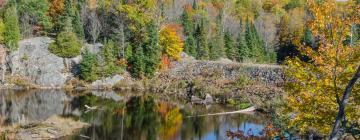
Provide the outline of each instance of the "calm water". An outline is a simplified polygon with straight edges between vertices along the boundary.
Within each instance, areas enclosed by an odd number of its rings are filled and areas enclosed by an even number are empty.
[[[150,140],[154,139],[169,140],[225,140],[229,138],[226,135],[228,130],[235,131],[243,131],[245,136],[252,135],[259,139],[267,139],[263,133],[264,127],[269,123],[269,119],[259,114],[238,114],[217,116],[195,117],[188,117],[202,114],[223,112],[236,110],[236,109],[219,105],[203,106],[199,106],[183,103],[175,99],[168,97],[159,97],[148,94],[138,94],[107,92],[99,92],[95,91],[86,93],[69,93],[62,91],[15,91],[1,91],[0,98],[0,126],[18,123],[24,124],[33,122],[42,121],[53,115],[58,115],[78,119],[91,124],[91,127],[84,129],[78,134],[66,139],[76,139],[131,140]],[[93,108],[89,110],[86,106]]]

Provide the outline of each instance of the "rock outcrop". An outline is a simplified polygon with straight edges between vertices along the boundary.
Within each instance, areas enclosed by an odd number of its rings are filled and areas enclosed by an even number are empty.
[[[15,51],[8,55],[9,69],[12,73],[12,75],[17,75],[27,77],[31,83],[41,86],[41,87],[58,88],[62,87],[68,79],[70,79],[72,76],[71,72],[67,71],[66,69],[65,61],[69,61],[55,55],[49,52],[48,49],[49,44],[53,42],[53,40],[47,37],[38,37],[36,38],[27,39],[19,42],[19,50]]]
[[[119,75],[113,75],[115,76],[105,78],[98,80],[94,81],[91,85],[92,88],[95,89],[102,89],[111,88],[120,81],[124,79],[124,77]]]

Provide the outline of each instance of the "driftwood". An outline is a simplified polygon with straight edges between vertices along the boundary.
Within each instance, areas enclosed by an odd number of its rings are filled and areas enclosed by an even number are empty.
[[[214,113],[208,114],[198,115],[192,116],[188,116],[189,118],[194,117],[210,116],[215,116],[224,115],[233,114],[248,113],[252,112],[256,110],[256,107],[253,106],[242,110],[228,112]]]

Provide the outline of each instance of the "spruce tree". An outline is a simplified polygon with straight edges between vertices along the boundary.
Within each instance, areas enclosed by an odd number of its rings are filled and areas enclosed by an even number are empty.
[[[97,57],[96,55],[91,53],[87,50],[86,49],[84,55],[83,53],[83,58],[79,65],[80,65],[80,78],[86,81],[91,82],[97,80],[99,77],[99,72],[98,68],[99,64],[98,65]]]
[[[191,35],[193,32],[194,28],[194,24],[192,18],[189,14],[188,11],[184,10],[183,9],[183,13],[181,18],[182,24],[184,28],[184,34],[187,36]]]
[[[55,42],[51,43],[48,49],[49,49],[50,52],[55,54],[60,57],[67,58],[72,58],[76,56],[80,55],[82,46],[81,42],[73,31],[72,25],[69,17],[64,25],[63,31],[60,32],[57,36]]]
[[[185,53],[186,53],[191,56],[196,57],[197,55],[196,47],[196,43],[194,38],[192,34],[191,34],[188,36],[187,37],[185,41],[184,48]]]
[[[186,36],[186,38],[184,46],[184,52],[191,56],[192,56],[196,57],[197,53],[196,52],[196,45],[195,40],[193,34],[194,36],[194,24],[192,18],[189,14],[188,11],[184,10],[181,18],[183,27],[184,27],[184,33]]]
[[[145,65],[144,58],[145,60],[144,56],[145,57],[143,52],[143,48],[139,46],[139,47],[136,48],[131,60],[132,60],[131,65],[132,63],[132,70],[131,68],[132,76],[138,78],[143,78],[145,70]]]
[[[244,27],[242,20],[240,20],[239,28],[239,32],[236,42],[236,47],[238,51],[237,61],[239,62],[243,62],[247,60],[249,58],[249,54],[250,52],[248,46],[247,48],[244,32],[245,34]]]
[[[209,59],[209,50],[207,40],[207,34],[205,30],[204,22],[202,22],[197,28],[195,33],[197,49],[197,54],[196,58],[201,60],[205,60]]]
[[[85,37],[84,29],[83,25],[84,25],[80,16],[79,11],[80,10],[76,10],[75,13],[73,23],[74,28],[74,32],[76,33],[79,39],[84,39]]]
[[[103,76],[107,77],[111,76],[116,73],[119,72],[119,68],[117,67],[115,63],[116,61],[115,48],[115,43],[111,40],[107,41],[106,42],[104,48],[102,51],[102,54],[104,62],[104,67],[103,71],[104,75]]]
[[[247,21],[246,25],[245,38],[247,43],[246,44],[248,47],[250,52],[249,55],[250,59],[251,59],[256,62],[260,62],[264,61],[265,57],[265,53],[264,43],[260,36],[258,34],[254,25],[248,21]]]
[[[17,50],[19,46],[18,45],[18,41],[20,40],[20,36],[21,36],[19,27],[17,11],[16,7],[12,5],[10,5],[10,6],[6,8],[4,16],[5,31],[4,32],[4,38],[6,45],[7,48],[12,51]]]
[[[210,47],[209,45],[210,53],[210,59],[215,60],[221,57],[225,56],[225,52],[224,45],[225,44],[224,39],[223,27],[222,22],[222,18],[221,13],[218,17],[217,15],[216,24],[216,32],[215,37],[213,37],[211,45],[213,45]]]
[[[147,42],[144,46],[143,52],[144,50],[144,56],[146,56],[144,60],[145,66],[145,75],[149,77],[153,76],[159,65],[160,61],[160,49],[158,45],[159,39],[159,37],[156,25],[152,22],[148,27],[148,38]]]
[[[231,60],[236,60],[237,52],[237,51],[234,45],[234,41],[230,32],[228,31],[226,31],[224,37],[225,50],[227,58]]]

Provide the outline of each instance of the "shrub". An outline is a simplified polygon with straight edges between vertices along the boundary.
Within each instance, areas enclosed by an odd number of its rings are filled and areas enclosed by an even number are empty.
[[[75,33],[71,32],[64,31],[64,32],[59,33],[56,39],[56,41],[49,46],[49,51],[54,54],[60,57],[67,58],[71,58],[80,55],[82,45],[81,44]]]

